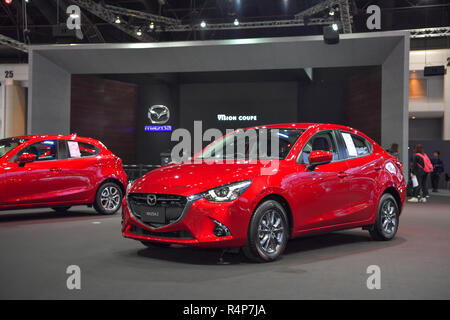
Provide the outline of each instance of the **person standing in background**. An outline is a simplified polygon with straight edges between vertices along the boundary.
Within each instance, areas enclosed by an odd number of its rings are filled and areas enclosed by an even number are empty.
[[[432,193],[433,192],[438,192],[439,183],[440,175],[444,170],[444,165],[441,159],[440,158],[440,152],[436,150],[433,154],[433,158],[431,160],[433,167],[433,171],[431,174]]]
[[[428,157],[425,153],[421,144],[419,144],[414,147],[413,165],[412,168],[412,174],[416,176],[418,185],[414,190],[414,196],[407,201],[411,202],[421,202],[426,203],[428,195],[428,191],[426,185],[428,173],[433,172],[433,167]]]
[[[396,144],[395,142],[393,143],[392,144],[388,150],[386,150],[387,152],[393,156],[394,156],[398,159],[399,159],[399,155],[398,150],[399,146],[397,142]]]

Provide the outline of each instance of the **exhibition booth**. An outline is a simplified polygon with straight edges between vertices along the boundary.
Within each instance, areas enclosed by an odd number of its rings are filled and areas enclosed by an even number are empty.
[[[44,133],[68,134],[73,132],[101,140],[127,164],[161,164],[161,153],[169,152],[172,146],[171,133],[178,128],[185,128],[193,133],[194,120],[202,120],[202,130],[217,128],[221,130],[273,123],[294,122],[316,122],[345,124],[364,132],[386,148],[393,142],[399,143],[401,159],[407,154],[408,126],[409,36],[403,32],[376,33],[341,35],[340,44],[327,46],[321,36],[255,39],[226,40],[133,44],[40,45],[31,47],[30,56],[31,81],[28,108],[28,131],[33,134]],[[170,114],[163,124],[150,117],[151,106],[165,106]]]

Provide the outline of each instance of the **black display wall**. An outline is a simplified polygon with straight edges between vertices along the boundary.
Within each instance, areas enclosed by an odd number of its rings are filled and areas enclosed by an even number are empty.
[[[172,125],[173,129],[184,128],[193,133],[194,120],[201,120],[203,132],[209,128],[219,128],[223,133],[227,129],[232,129],[272,123],[309,122],[335,123],[353,126],[379,141],[381,129],[381,67],[358,67],[356,68],[314,68],[311,79],[303,69],[184,73],[103,75],[102,77],[135,84],[138,88],[138,105],[136,109],[136,164],[160,164],[160,153],[169,151],[178,142],[171,142],[171,132],[147,132],[144,127],[152,124],[147,116],[149,107],[156,104],[166,105],[172,114],[167,125]],[[219,121],[217,115],[234,116],[256,116],[256,120],[232,121]]]
[[[233,129],[273,123],[297,122],[297,102],[298,88],[296,82],[236,82],[234,83],[204,83],[182,84],[180,88],[180,104],[181,126],[192,132],[194,121],[201,120],[203,124],[204,130],[210,128],[218,128],[225,134],[226,129]],[[223,115],[229,118],[235,117],[237,120],[218,120]],[[238,117],[245,117],[241,121]]]
[[[299,84],[298,122],[316,122],[340,124],[349,126],[359,130],[366,134],[380,144],[381,138],[381,69],[378,65],[369,67],[339,68],[316,68],[313,72],[313,80],[310,82],[303,82]]]
[[[172,144],[170,141],[172,132],[168,131],[163,132],[155,131],[145,131],[145,126],[152,125],[148,116],[149,107],[156,105],[164,105],[168,107],[170,111],[170,119],[165,125],[170,125],[174,129],[179,128],[179,86],[175,84],[165,83],[159,84],[139,85],[138,94],[137,129],[137,155],[138,163],[147,164],[160,164],[160,152],[170,152]]]

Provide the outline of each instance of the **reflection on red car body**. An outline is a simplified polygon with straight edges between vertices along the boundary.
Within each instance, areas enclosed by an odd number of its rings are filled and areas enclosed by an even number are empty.
[[[263,126],[273,134],[278,134],[280,154],[274,174],[261,174],[273,161],[251,161],[244,155],[235,154],[233,159],[219,163],[205,163],[213,156],[220,157],[220,153],[216,146],[222,143],[226,145],[231,138],[226,138],[207,147],[191,161],[167,165],[149,173],[134,183],[123,201],[123,236],[138,240],[149,246],[175,244],[208,247],[242,247],[244,252],[249,258],[259,261],[271,261],[277,259],[283,252],[289,238],[321,232],[360,227],[369,230],[372,237],[378,240],[391,240],[397,231],[400,214],[405,197],[405,183],[400,162],[386,152],[370,138],[349,127],[325,124],[282,124]],[[252,143],[257,144],[250,140],[247,147],[251,149]]]
[[[41,207],[51,207],[58,211],[66,210],[73,205],[93,205],[98,212],[104,214],[114,214],[120,207],[127,183],[127,178],[122,166],[121,159],[112,153],[101,143],[94,139],[78,137],[74,135],[67,136],[59,135],[35,135],[9,138],[0,140],[0,210]]]

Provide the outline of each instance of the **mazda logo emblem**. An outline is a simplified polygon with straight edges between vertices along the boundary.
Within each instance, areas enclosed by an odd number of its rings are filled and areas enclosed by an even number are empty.
[[[168,107],[164,105],[154,105],[149,108],[148,115],[148,117],[153,124],[164,124],[168,122],[170,118],[170,112]]]
[[[150,194],[148,195],[147,196],[147,203],[149,206],[153,206],[156,205],[157,199],[157,198],[155,194]]]

